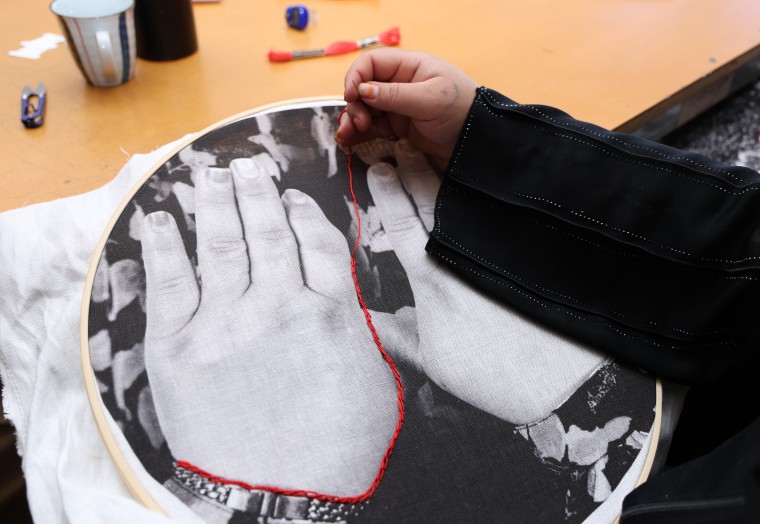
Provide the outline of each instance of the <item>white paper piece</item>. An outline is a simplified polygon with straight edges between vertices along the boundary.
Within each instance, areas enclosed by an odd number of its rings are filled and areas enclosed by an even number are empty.
[[[36,39],[20,42],[21,48],[16,50],[12,50],[8,52],[9,56],[37,60],[45,52],[57,48],[59,44],[66,42],[62,35],[51,33],[45,33]]]

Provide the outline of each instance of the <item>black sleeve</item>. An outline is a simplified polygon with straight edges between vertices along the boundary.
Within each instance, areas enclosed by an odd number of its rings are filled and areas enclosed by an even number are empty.
[[[675,381],[694,384],[723,378],[746,366],[759,341],[760,317],[760,174],[747,168],[726,166],[703,157],[580,122],[550,107],[520,105],[491,90],[480,87],[446,172],[437,202],[435,226],[426,249],[468,281],[550,326]]]

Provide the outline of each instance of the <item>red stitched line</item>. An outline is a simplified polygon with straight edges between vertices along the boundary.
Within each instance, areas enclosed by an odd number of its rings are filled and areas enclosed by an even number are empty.
[[[352,198],[354,211],[358,224],[356,240],[351,255],[351,270],[358,300],[364,313],[367,325],[378,350],[388,365],[392,373],[396,384],[398,416],[397,422],[393,435],[381,461],[377,475],[368,489],[362,494],[351,497],[344,497],[303,490],[288,490],[270,486],[254,485],[241,481],[228,479],[211,474],[186,461],[177,461],[177,465],[213,482],[238,486],[248,490],[262,490],[288,496],[307,497],[327,502],[355,504],[363,502],[371,498],[381,482],[387,469],[389,460],[397,441],[402,428],[405,414],[404,393],[404,387],[398,370],[391,356],[387,353],[382,344],[372,321],[371,315],[363,297],[356,273],[356,252],[360,244],[361,232],[361,220],[358,205],[353,186],[352,157],[352,151],[349,146],[348,157],[349,187]],[[338,117],[338,123],[346,110],[344,109]]]

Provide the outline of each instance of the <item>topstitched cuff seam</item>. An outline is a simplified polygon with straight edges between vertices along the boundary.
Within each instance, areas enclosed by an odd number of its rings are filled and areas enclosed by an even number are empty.
[[[610,322],[598,320],[594,320],[581,316],[565,307],[556,304],[550,307],[546,303],[535,298],[506,281],[497,279],[483,273],[474,268],[464,267],[434,248],[430,248],[430,253],[451,265],[458,267],[474,274],[484,279],[489,280],[507,288],[515,292],[524,299],[534,302],[544,309],[551,309],[569,316],[573,319],[595,324],[609,329],[624,338],[628,338],[638,342],[642,342],[657,347],[665,347],[665,345],[650,339],[638,336],[625,332]],[[739,347],[737,343],[723,340],[719,342],[693,342],[689,343],[689,348],[682,345],[670,343],[667,346],[673,349],[682,350],[694,349],[699,347],[710,348],[721,346],[728,346]]]
[[[599,243],[570,232],[555,226],[550,225],[537,220],[531,220],[529,221],[544,228],[553,230],[565,236],[592,246],[600,250],[617,256],[639,260],[645,263],[652,263],[643,257],[632,253],[628,253],[605,246]],[[687,265],[673,261],[674,265],[672,269],[685,273],[692,273],[715,279],[730,281],[742,280],[753,281],[757,281],[758,277],[746,276],[737,276],[727,275],[722,271],[717,269],[713,270]],[[442,195],[449,191],[468,196],[467,190],[461,187],[456,187],[451,185],[447,185],[444,192],[442,188]],[[580,215],[583,218],[598,222],[588,216]],[[439,227],[436,232],[445,235]],[[570,212],[577,214],[574,210]],[[518,193],[511,193],[520,196]],[[441,200],[441,207],[444,202]],[[493,208],[493,203],[489,205]]]
[[[592,306],[581,301],[574,297],[556,291],[526,280],[504,268],[485,259],[464,246],[443,230],[440,212],[444,205],[446,194],[450,187],[445,185],[441,187],[436,210],[435,224],[433,232],[444,240],[454,244],[464,254],[502,275],[526,286],[554,296],[559,300],[564,300],[576,304],[581,308],[589,311],[593,310]],[[705,332],[694,332],[673,326],[666,326],[650,320],[641,319],[612,310],[601,310],[596,314],[608,314],[627,321],[650,325],[654,328],[668,330],[687,336],[698,338],[713,336],[726,332],[731,333],[748,333],[749,329],[739,326],[727,327]]]
[[[630,144],[611,134],[603,134],[595,131],[578,122],[562,122],[542,112],[538,107],[531,105],[525,105],[516,103],[512,104],[507,104],[496,100],[488,88],[483,88],[483,94],[492,102],[496,105],[508,109],[524,109],[533,111],[539,114],[543,118],[552,122],[559,127],[576,127],[586,134],[595,136],[602,140],[612,140],[627,148],[635,148],[655,154],[665,160],[676,162],[683,161],[716,174],[720,174],[725,175],[733,179],[738,183],[747,183],[729,171],[709,166],[686,157],[669,155],[656,149],[635,144]]]
[[[593,143],[583,140],[578,137],[564,134],[558,129],[549,130],[536,124],[527,123],[526,125],[533,127],[541,132],[555,136],[562,139],[571,140],[587,147],[595,149],[608,156],[617,160],[659,171],[676,176],[691,183],[705,186],[714,190],[720,191],[732,197],[739,197],[748,192],[760,190],[760,187],[755,186],[742,188],[740,191],[732,191],[700,179],[695,179],[692,175],[699,174],[692,171],[688,174],[664,167],[651,165],[644,162],[623,156],[626,152],[618,150],[620,154],[616,154],[600,145],[604,143]],[[484,107],[490,114],[499,118],[509,118],[509,115],[495,112],[489,105],[482,101],[477,102]],[[672,164],[682,168],[684,170],[689,171],[689,167]],[[584,135],[584,138],[593,139]],[[608,144],[603,144],[609,147],[613,147]],[[656,159],[649,159],[656,161]]]
[[[458,165],[461,154],[468,139],[472,121],[474,118],[476,105],[478,102],[479,94],[473,103],[464,125],[461,139],[455,149],[453,159],[448,167],[445,171],[452,171],[454,167]]]
[[[438,234],[445,240],[454,244],[467,255],[489,268],[508,278],[527,286],[569,302],[576,304],[580,308],[589,311],[593,311],[591,305],[575,298],[526,280],[486,260],[469,250],[446,233],[439,231]],[[596,314],[611,315],[624,320],[646,324],[658,329],[670,330],[678,334],[696,338],[704,338],[719,335],[723,333],[749,333],[749,329],[738,326],[722,328],[703,332],[695,332],[672,326],[666,326],[653,321],[639,318],[610,309],[603,309],[596,312]]]
[[[672,246],[655,242],[649,238],[631,231],[614,226],[608,223],[585,214],[570,210],[569,212],[580,218],[594,222],[603,227],[629,236],[650,244],[654,246],[686,257],[693,258],[705,263],[738,264],[751,261],[760,260],[760,256],[748,256],[736,259],[701,256]],[[652,166],[613,154],[601,147],[586,142],[577,138],[550,131],[532,124],[528,124],[542,132],[551,134],[560,138],[568,139],[598,150],[603,153],[619,160],[670,173],[690,182],[704,185],[733,196],[739,196],[743,193],[760,189],[756,187],[746,188],[737,193],[721,188],[700,180],[695,180],[681,173],[658,166]],[[457,168],[456,170],[462,177],[466,177],[493,188],[503,193],[544,202],[561,209],[563,205],[546,198],[518,193],[512,191]],[[469,137],[471,121],[474,116],[474,106],[466,123],[462,138],[458,146],[452,163],[448,170],[452,176]],[[484,101],[475,101],[484,106],[489,113],[503,119],[506,116],[493,112]]]

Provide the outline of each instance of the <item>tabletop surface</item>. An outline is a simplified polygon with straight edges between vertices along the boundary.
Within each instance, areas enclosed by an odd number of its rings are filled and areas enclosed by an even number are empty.
[[[284,14],[289,1],[224,0],[193,5],[200,51],[189,57],[171,62],[138,61],[135,77],[123,86],[99,89],[86,84],[64,44],[34,60],[9,56],[8,52],[46,33],[62,34],[46,0],[0,3],[0,39],[4,51],[0,57],[0,150],[5,165],[0,174],[0,211],[88,191],[112,180],[131,154],[143,153],[250,108],[294,98],[342,94],[342,76],[357,54],[273,64],[265,58],[270,48],[288,50],[320,48],[336,40],[357,40],[397,26],[401,28],[401,48],[430,52],[457,65],[476,80],[521,102],[554,105],[577,117],[611,129],[621,129],[697,85],[760,55],[760,3],[755,0],[508,0],[473,0],[466,2],[379,0],[315,0],[307,5],[317,13],[317,22],[301,32],[286,27]],[[40,129],[26,130],[19,121],[22,86],[43,81],[48,91],[46,122]]]

